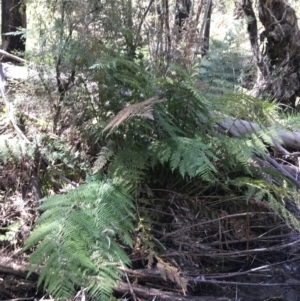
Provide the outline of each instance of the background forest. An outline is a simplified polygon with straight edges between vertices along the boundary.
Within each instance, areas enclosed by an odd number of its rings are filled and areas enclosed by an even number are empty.
[[[2,19],[0,129],[0,300],[66,299],[71,300],[196,300],[200,301],[255,300],[300,300],[299,218],[300,122],[298,111],[300,92],[300,34],[297,21],[300,5],[297,1],[273,0],[250,1],[172,0],[43,0],[1,1]]]

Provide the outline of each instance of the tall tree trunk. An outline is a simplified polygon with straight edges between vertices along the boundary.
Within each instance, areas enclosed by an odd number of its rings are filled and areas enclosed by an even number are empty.
[[[191,8],[191,1],[189,0],[176,0],[175,5],[176,6],[175,23],[178,29],[178,32],[181,33],[184,28],[184,25],[186,21],[189,17]]]
[[[160,3],[158,11],[160,26],[159,34],[160,36],[159,46],[160,46],[159,50],[159,54],[163,53],[164,51],[164,29],[165,21],[164,0],[161,0]]]
[[[164,0],[164,5],[165,19],[166,37],[166,51],[168,55],[169,53],[169,52],[171,49],[171,37],[170,33],[169,18],[169,2],[168,0]]]
[[[205,24],[203,40],[203,45],[201,51],[202,56],[205,56],[209,49],[210,30],[211,19],[212,11],[212,1],[210,0],[207,4],[207,14],[205,20]]]
[[[248,29],[252,49],[257,61],[259,72],[256,85],[256,95],[258,96],[267,93],[282,103],[294,105],[296,97],[300,95],[300,34],[297,23],[297,18],[294,9],[283,0],[259,0],[258,6],[259,18],[264,27],[264,31],[260,35],[260,42],[258,39],[257,23],[253,9],[251,0],[241,0],[241,4],[245,15],[249,18]]]
[[[25,51],[25,40],[19,35],[4,35],[7,33],[16,31],[20,27],[26,28],[26,10],[24,2],[20,0],[2,0],[2,22],[1,27],[2,39],[2,43],[1,48],[7,52],[18,51]]]

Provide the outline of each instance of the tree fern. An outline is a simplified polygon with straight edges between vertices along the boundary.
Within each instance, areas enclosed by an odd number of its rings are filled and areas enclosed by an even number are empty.
[[[226,33],[225,37],[220,40],[216,39],[212,40],[211,46],[206,56],[201,59],[200,66],[198,70],[203,89],[202,90],[205,96],[206,96],[210,99],[216,99],[223,95],[234,91],[236,92],[238,87],[250,85],[247,82],[247,77],[251,76],[252,69],[254,69],[254,63],[251,62],[251,56],[246,50],[242,49],[241,44],[246,41],[244,33],[244,29],[242,24],[236,24]],[[245,65],[245,57],[249,61]]]
[[[98,155],[96,160],[93,165],[93,171],[96,172],[102,169],[108,162],[115,153],[115,149],[116,149],[115,143],[111,140],[108,140],[106,146],[105,146],[102,147],[99,154]]]
[[[98,133],[101,149],[94,167],[99,169],[112,180],[93,180],[63,195],[56,195],[45,200],[41,208],[43,212],[35,229],[26,244],[25,248],[37,247],[30,259],[32,266],[43,266],[39,283],[43,283],[48,292],[58,298],[68,298],[74,294],[76,287],[86,287],[90,295],[100,300],[108,299],[116,279],[120,276],[119,265],[129,263],[129,259],[115,239],[122,239],[125,244],[131,246],[130,232],[133,228],[133,200],[127,193],[139,198],[141,183],[152,184],[162,183],[166,179],[159,179],[160,174],[155,175],[155,179],[148,177],[152,170],[161,171],[162,177],[173,173],[182,179],[189,177],[192,181],[203,181],[222,185],[238,194],[244,194],[246,199],[251,196],[259,198],[266,197],[281,214],[286,214],[282,200],[274,195],[282,192],[264,179],[263,171],[271,175],[270,171],[251,165],[251,161],[256,156],[263,157],[267,152],[265,142],[272,143],[272,135],[263,128],[251,135],[239,138],[222,135],[218,132],[218,119],[232,111],[232,102],[224,103],[211,101],[196,88],[197,68],[186,70],[171,65],[167,73],[156,81],[151,81],[151,76],[132,62],[124,63],[121,59],[114,62],[99,63],[97,67],[114,85],[109,86],[111,90],[117,89],[112,101],[108,101],[109,113],[114,117]],[[240,101],[257,107],[259,114],[264,115],[263,106],[253,100],[240,95]],[[119,94],[124,96],[115,109],[113,105]],[[242,115],[242,104],[237,104],[238,110],[232,114]],[[109,129],[110,140],[106,141],[99,133],[106,135]],[[278,183],[285,183],[283,177],[277,176]],[[255,109],[251,121],[257,118]],[[117,75],[125,77],[118,80]],[[123,65],[125,74],[120,70]],[[270,122],[269,116],[264,123]]]
[[[89,294],[99,300],[108,300],[115,282],[121,275],[119,267],[121,263],[128,264],[129,260],[127,255],[117,242],[117,237],[130,247],[132,244],[129,232],[133,230],[133,216],[134,208],[132,199],[120,190],[108,180],[93,180],[63,195],[55,195],[44,200],[40,210],[44,212],[38,221],[37,225],[25,245],[25,249],[36,247],[30,258],[33,271],[36,266],[43,266],[40,275],[39,284],[44,283],[44,287],[49,293],[57,298],[69,298],[75,293],[76,287],[86,287]]]
[[[232,119],[247,115],[251,121],[262,120],[268,126],[276,115],[276,105],[266,106],[262,101],[241,93],[234,95],[229,94],[212,102],[200,91],[196,87],[197,80],[201,78],[197,64],[188,70],[183,70],[180,66],[170,65],[165,76],[155,83],[164,92],[158,97],[151,97],[144,101],[129,105],[122,110],[109,122],[104,131],[111,130],[110,134],[115,133],[119,144],[113,156],[109,155],[110,161],[104,160],[107,164],[110,177],[130,191],[145,179],[149,166],[153,167],[157,164],[167,164],[172,171],[178,170],[183,177],[187,175],[192,178],[200,176],[204,181],[214,181],[216,176],[221,172],[226,173],[237,170],[246,174],[251,174],[249,161],[256,155],[263,157],[267,153],[266,144],[274,145],[275,131],[261,127],[257,131],[244,137],[234,138],[219,134],[216,130],[219,118],[223,118],[229,113],[233,113]],[[147,120],[140,118],[133,118],[144,114],[145,111],[151,118]],[[233,105],[238,109],[232,112]],[[123,128],[116,128],[122,124]],[[148,81],[149,86],[154,84]],[[99,158],[103,158],[100,152]]]
[[[210,98],[216,98],[222,95],[233,91],[236,85],[238,85],[238,79],[240,71],[242,68],[242,62],[241,57],[238,52],[234,53],[230,48],[230,45],[225,42],[214,41],[211,49],[208,53],[201,61],[201,66],[199,69],[199,73],[203,82],[208,84],[208,88],[205,92],[206,96]]]

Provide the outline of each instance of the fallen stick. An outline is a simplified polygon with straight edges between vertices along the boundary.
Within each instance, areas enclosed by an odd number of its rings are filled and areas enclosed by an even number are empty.
[[[163,291],[158,289],[150,288],[142,286],[134,285],[132,285],[133,291],[134,289],[135,294],[141,298],[146,299],[166,301],[175,301],[173,300],[180,301],[235,301],[232,299],[230,299],[226,297],[222,297],[198,296],[184,296],[176,293]],[[127,294],[129,291],[129,287],[126,283],[119,281],[117,285],[114,289],[115,291],[123,294]]]
[[[38,275],[36,272],[32,272],[28,275],[29,272],[25,265],[27,264],[25,262],[17,263],[14,260],[7,256],[3,256],[3,254],[1,254],[0,263],[0,273],[2,273],[14,275],[32,281],[37,281],[38,279]]]
[[[0,49],[0,54],[4,55],[5,56],[13,59],[17,61],[22,63],[26,63],[27,62],[26,60],[19,57],[15,55],[13,55],[5,51]]]

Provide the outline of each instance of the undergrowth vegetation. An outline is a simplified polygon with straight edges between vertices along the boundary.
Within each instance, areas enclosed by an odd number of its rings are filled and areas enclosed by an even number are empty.
[[[134,212],[133,199],[122,192],[108,180],[95,176],[86,183],[64,195],[57,195],[44,200],[39,209],[44,213],[38,221],[37,227],[26,242],[25,249],[38,245],[37,249],[31,254],[30,262],[33,270],[42,265],[38,285],[44,283],[45,289],[58,298],[72,297],[76,293],[75,286],[85,286],[90,296],[102,300],[108,299],[112,292],[113,285],[120,275],[119,267],[129,264],[129,259],[122,247],[117,243],[116,238],[128,246],[132,246],[131,233],[134,227],[133,222]]]
[[[298,200],[295,185],[278,171],[258,163],[267,158],[278,128],[299,129],[297,116],[282,117],[280,109],[275,103],[252,97],[241,88],[242,61],[239,53],[229,50],[233,38],[215,44],[203,59],[196,57],[187,66],[174,59],[147,54],[145,32],[130,19],[142,16],[142,10],[137,6],[132,10],[121,1],[109,1],[109,5],[98,7],[94,1],[85,1],[86,6],[80,11],[81,2],[50,1],[45,7],[52,25],[51,29],[39,11],[36,20],[42,20],[37,48],[27,54],[37,72],[48,108],[44,116],[39,116],[44,122],[40,129],[28,116],[22,121],[25,125],[23,133],[28,136],[28,141],[12,136],[0,136],[0,159],[3,167],[25,160],[31,177],[38,178],[40,194],[44,196],[38,209],[41,213],[34,230],[25,243],[25,250],[30,252],[31,271],[41,268],[39,282],[52,297],[59,298],[72,298],[80,288],[85,288],[89,296],[99,300],[108,300],[115,284],[122,274],[121,270],[130,265],[129,252],[141,244],[162,263],[163,243],[156,240],[150,228],[156,216],[150,213],[154,191],[163,190],[199,198],[217,193],[236,198],[245,206],[252,202],[267,202],[269,207],[294,228],[300,229],[299,222],[285,206],[285,200]],[[230,116],[230,120],[243,119],[261,126],[246,135],[235,134],[221,125]],[[123,18],[116,18],[121,24],[111,24],[110,17],[100,21],[98,14],[114,16],[116,7],[121,8]],[[206,218],[219,214],[218,210],[202,210]],[[186,48],[175,37],[172,41],[179,48]],[[150,22],[158,22],[155,12],[151,11]],[[1,118],[9,115],[4,109]],[[39,7],[45,2],[37,1]]]

